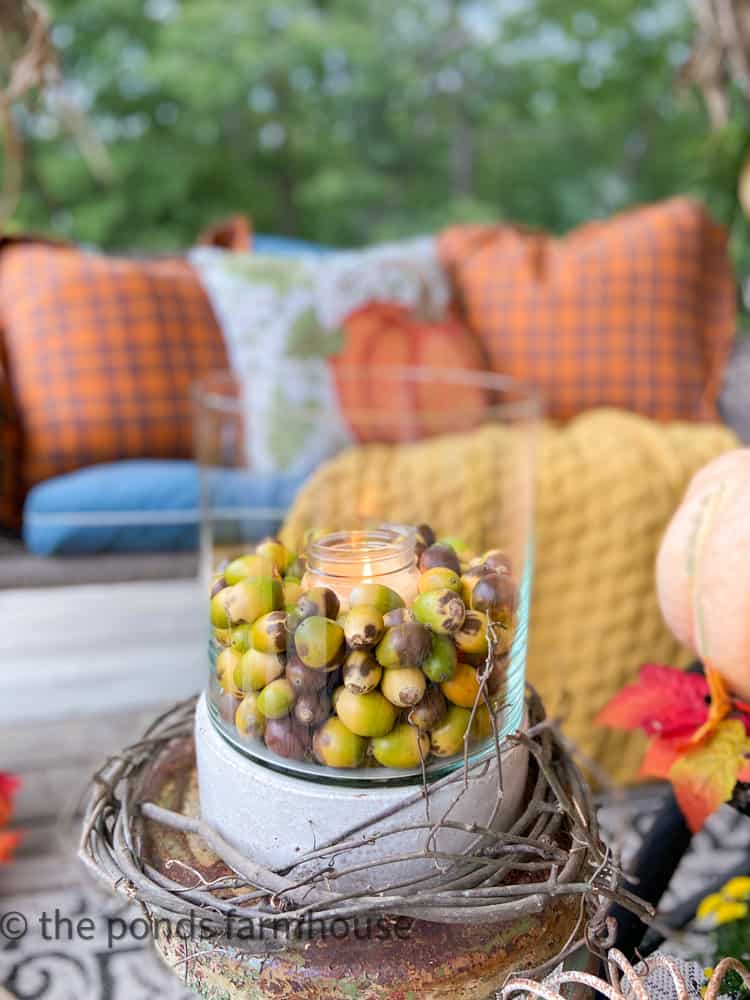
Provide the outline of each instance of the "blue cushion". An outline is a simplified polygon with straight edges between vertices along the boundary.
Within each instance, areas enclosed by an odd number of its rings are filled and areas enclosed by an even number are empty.
[[[254,234],[252,238],[252,250],[260,254],[283,256],[293,256],[306,253],[311,254],[322,255],[333,252],[333,248],[299,239],[273,235]]]
[[[23,535],[27,548],[36,555],[87,554],[108,551],[172,551],[193,549],[198,545],[201,485],[196,464],[189,461],[140,460],[97,465],[45,481],[31,489],[24,506]],[[203,488],[212,498],[211,507],[221,511],[216,530],[220,541],[228,544],[246,542],[275,533],[304,476],[277,475],[260,477],[242,470],[220,469],[203,478]]]

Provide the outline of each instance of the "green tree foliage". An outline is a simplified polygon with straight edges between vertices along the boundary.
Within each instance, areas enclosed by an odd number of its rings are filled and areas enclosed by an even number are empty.
[[[703,106],[695,93],[679,90],[675,81],[692,32],[688,3],[673,0],[299,0],[49,0],[56,40],[67,79],[66,98],[85,110],[108,147],[114,167],[111,183],[94,180],[73,140],[58,127],[54,96],[20,117],[27,144],[26,186],[13,224],[114,248],[166,248],[184,246],[209,221],[237,210],[248,214],[259,231],[292,234],[342,246],[432,229],[453,221],[502,218],[562,231],[586,219],[685,190],[711,194],[714,156]],[[714,154],[723,170],[737,153],[738,136]],[[723,188],[715,208],[726,216],[734,203]]]

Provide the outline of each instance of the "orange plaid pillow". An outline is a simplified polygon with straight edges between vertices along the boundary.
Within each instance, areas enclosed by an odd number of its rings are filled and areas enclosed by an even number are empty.
[[[440,235],[441,257],[452,278],[464,319],[482,340],[495,372],[506,372],[542,387],[551,417],[568,418],[588,408],[606,405],[624,408],[657,419],[718,419],[716,400],[735,331],[736,296],[725,230],[712,221],[700,205],[687,198],[679,198],[634,210],[608,221],[588,224],[559,239],[509,226],[456,226]]]
[[[10,380],[22,435],[21,481],[26,489],[41,480],[89,464],[133,457],[183,457],[191,454],[191,412],[190,385],[196,377],[227,364],[222,336],[202,287],[188,264],[180,259],[150,260],[112,258],[71,248],[34,243],[8,245],[0,258],[0,311]]]

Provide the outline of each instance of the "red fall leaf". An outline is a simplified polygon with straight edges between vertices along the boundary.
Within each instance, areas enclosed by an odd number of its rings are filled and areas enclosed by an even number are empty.
[[[689,674],[679,669],[659,664],[646,664],[640,669],[638,682],[627,686],[605,705],[597,717],[597,723],[614,728],[629,730],[640,728],[649,735],[669,739],[677,739],[689,736],[705,722],[708,716],[708,687],[705,677],[699,674]]]
[[[656,737],[649,743],[641,763],[640,774],[643,778],[669,779],[671,769],[681,754],[679,743],[666,740]]]

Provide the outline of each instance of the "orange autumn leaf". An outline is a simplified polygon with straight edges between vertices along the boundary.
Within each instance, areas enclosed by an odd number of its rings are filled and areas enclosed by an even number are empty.
[[[750,743],[743,722],[731,719],[722,721],[706,742],[681,755],[672,766],[669,774],[677,800],[692,832],[700,830],[709,816],[731,798],[738,776],[745,764],[744,754],[750,750]]]
[[[738,782],[750,783],[750,760],[745,759],[743,763],[742,767],[737,777]]]
[[[656,738],[650,742],[645,752],[640,771],[641,777],[664,779],[669,778],[671,768],[679,757],[681,752],[673,742]]]
[[[22,838],[22,834],[17,831],[2,831],[0,834],[0,864],[7,863],[12,857]]]

